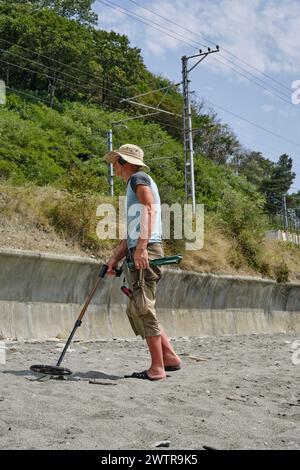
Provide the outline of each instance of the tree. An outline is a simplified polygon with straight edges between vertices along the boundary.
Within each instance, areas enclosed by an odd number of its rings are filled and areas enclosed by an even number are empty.
[[[92,33],[95,48],[97,52],[97,60],[101,64],[102,70],[101,78],[102,84],[102,102],[109,104],[115,102],[120,103],[119,97],[126,96],[130,96],[134,95],[135,86],[142,82],[145,82],[145,75],[146,69],[141,56],[140,49],[130,47],[130,43],[128,37],[117,33],[113,31],[110,32],[94,29]]]
[[[16,3],[31,4],[37,8],[48,8],[52,9],[59,15],[69,19],[74,19],[83,24],[91,26],[97,24],[98,18],[97,14],[93,12],[91,7],[94,2],[93,0],[33,0],[29,1],[23,0],[16,0],[8,3]]]
[[[43,92],[47,94],[47,90],[52,91],[55,86],[55,95],[59,98],[75,99],[79,100],[88,95],[99,97],[101,85],[100,76],[102,70],[97,58],[97,53],[90,29],[76,22],[60,16],[54,11],[49,9],[36,9],[31,5],[18,5],[14,4],[9,8],[5,5],[0,4],[1,57],[0,68],[0,74],[6,78],[11,87]]]
[[[287,204],[289,208],[295,210],[296,215],[299,221],[300,221],[300,191],[295,192],[297,193],[293,193],[287,196]]]
[[[269,177],[263,180],[261,186],[261,191],[265,194],[267,202],[266,203],[266,209],[270,214],[274,214],[280,211],[282,203],[281,203],[283,195],[286,195],[292,184],[295,178],[296,174],[292,171],[293,159],[286,154],[282,154],[279,158],[278,162],[272,167]]]
[[[253,151],[248,151],[246,150],[240,154],[238,165],[238,173],[246,177],[248,181],[255,185],[260,190],[262,186],[262,182],[270,177],[271,173],[274,163],[269,160],[263,156],[261,152]]]
[[[91,98],[94,102],[120,106],[120,97],[134,95],[136,87],[147,86],[146,68],[138,48],[131,47],[127,37],[113,32],[102,31],[91,28],[59,15],[53,8],[42,9],[29,4],[18,4],[14,3],[9,6],[0,3],[0,46],[2,50],[0,54],[0,75],[6,78],[10,87],[36,91],[48,95],[49,103],[53,94],[60,100],[64,99],[82,101]]]
[[[195,151],[204,155],[218,165],[226,164],[233,158],[235,154],[240,148],[240,144],[232,130],[227,124],[222,124],[214,110],[210,109],[207,113],[203,114],[204,102],[197,103],[196,99],[193,103],[193,123],[194,147]]]

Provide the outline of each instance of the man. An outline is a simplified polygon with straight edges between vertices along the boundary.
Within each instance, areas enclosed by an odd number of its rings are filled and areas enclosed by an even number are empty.
[[[107,274],[114,275],[113,270],[124,257],[134,262],[135,268],[130,270],[130,275],[133,291],[126,312],[134,332],[146,340],[151,357],[151,364],[148,370],[133,373],[130,377],[140,379],[157,380],[164,379],[167,371],[179,370],[181,361],[175,352],[167,336],[160,325],[156,316],[155,305],[156,285],[161,276],[161,271],[159,267],[150,267],[148,260],[163,257],[161,230],[161,209],[159,192],[153,179],[146,173],[141,170],[150,168],[143,162],[144,154],[141,148],[131,144],[124,144],[116,151],[112,151],[105,155],[105,160],[113,164],[115,175],[121,178],[127,183],[126,198],[127,238],[122,240],[107,263],[108,267]]]

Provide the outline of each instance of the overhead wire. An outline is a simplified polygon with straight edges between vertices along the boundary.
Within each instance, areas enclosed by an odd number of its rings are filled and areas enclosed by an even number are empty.
[[[23,46],[18,43],[10,41],[4,38],[0,38],[0,41],[3,41],[12,46],[15,46],[20,48],[25,51],[32,53],[48,60],[56,63],[65,67],[67,67],[78,72],[83,73],[86,75],[96,79],[99,80],[99,76],[90,72],[87,72],[84,70],[74,66],[74,65],[67,64],[63,62],[46,55],[39,52],[37,52],[32,49],[27,48]],[[119,64],[119,61],[109,58],[109,63]],[[136,85],[131,85],[127,87],[124,89],[129,89]],[[101,63],[101,59],[100,57],[100,61]]]
[[[128,10],[113,2],[108,3],[103,0],[97,0],[97,1],[111,8],[121,11],[128,16],[132,18],[158,30],[164,34],[173,38],[180,42],[184,43],[197,50],[199,45],[206,47],[206,46],[200,43],[197,43],[192,39],[187,41],[185,37],[178,33],[163,26],[153,22],[145,21],[145,18],[129,10]],[[246,72],[248,74],[252,76],[257,80],[263,83],[263,85],[252,79],[246,75],[235,69],[226,63],[222,61],[216,57],[214,57],[215,60],[223,65],[228,68],[232,70],[237,74],[242,76],[249,81],[262,88],[268,91],[273,95],[280,99],[284,102],[290,106],[299,110],[294,104],[290,101],[285,100],[284,97],[291,98],[287,95],[273,86],[267,83],[263,80],[236,64],[235,65]],[[168,21],[171,23],[173,22],[159,15],[157,15]],[[232,63],[234,63],[225,57],[224,59]],[[150,11],[152,11],[140,5],[138,5]],[[275,92],[269,90],[269,88],[275,90]],[[173,34],[166,32],[166,30],[173,33]],[[192,45],[190,41],[195,42]],[[197,47],[194,45],[195,43]],[[190,30],[187,31],[191,32]],[[283,96],[279,95],[282,94]]]
[[[224,108],[222,109],[230,113],[236,117],[239,117],[237,118],[242,119],[247,122],[258,127],[266,132],[268,132],[275,136],[295,145],[299,146],[298,144],[282,137],[277,134],[276,134],[269,130],[264,128],[261,126],[257,125],[246,119],[233,113],[229,111]],[[30,70],[35,73],[38,73],[47,77],[53,80],[53,78],[46,74],[44,74],[41,72],[34,71]],[[170,124],[167,124],[169,127],[174,128],[178,130],[182,131],[182,128],[177,127],[179,126],[174,126]],[[72,85],[75,85],[71,83],[61,79],[57,78],[56,80],[64,83],[68,83]],[[6,63],[10,65],[15,66],[22,68],[23,67],[19,66],[16,64],[10,63],[7,61],[5,61]],[[107,6],[111,7],[113,6],[108,4],[102,0],[97,0],[99,1]],[[120,5],[113,4],[113,2],[110,2],[114,5],[123,10],[127,10],[119,6]],[[63,64],[62,62],[56,61],[63,65],[67,65],[68,64]],[[31,69],[26,68],[23,68],[25,70],[29,70]],[[212,104],[217,107],[219,106],[213,103]],[[278,96],[278,98],[283,99],[282,97]],[[179,39],[173,36],[175,39],[179,40]],[[189,43],[190,46],[196,48],[190,44]],[[256,83],[257,85],[261,86],[260,84]],[[107,89],[107,92],[108,90],[111,94],[110,90]],[[122,108],[118,108],[115,106],[117,109],[121,109]],[[136,3],[137,5],[137,1],[132,3]],[[83,87],[87,89],[89,88],[85,87]],[[133,19],[137,19],[139,18],[135,18]],[[0,60],[3,61],[1,58]],[[245,78],[249,79],[248,77]],[[157,15],[160,16],[162,15]]]
[[[204,101],[226,112],[243,121],[270,134],[288,143],[298,147],[300,148],[300,144],[299,144],[288,139],[264,127],[251,121],[250,120],[239,115],[207,99],[204,99]]]
[[[53,78],[46,74],[45,73],[30,69],[28,67],[24,67],[20,65],[12,63],[0,58],[0,62],[7,64],[13,67],[16,67],[20,69],[25,70],[51,79]],[[119,107],[115,104],[110,103],[110,104],[101,103],[100,106],[103,107],[107,107],[111,109],[116,109],[116,110],[124,112],[124,108]],[[78,89],[74,88],[74,86],[75,85],[62,79],[56,79],[63,83],[65,87],[73,91],[78,91]],[[182,128],[166,122],[166,126],[178,130],[182,132],[183,130]],[[96,98],[93,95],[85,93],[81,91],[81,93],[85,94],[88,98]],[[122,99],[122,97],[119,97],[113,94],[112,96],[117,98]],[[108,92],[107,96],[111,98],[111,96]],[[68,84],[74,85],[73,86],[69,86]],[[145,114],[143,117],[147,117]],[[45,100],[42,101],[46,102]]]
[[[134,0],[128,0],[132,3],[147,11],[176,26],[187,32],[188,32],[200,38],[203,38],[206,42],[210,44],[214,45],[217,43],[207,38],[202,34],[193,31],[170,19],[170,17],[167,18],[151,9],[141,4]],[[263,72],[256,67],[246,61],[228,50],[222,46],[222,50],[250,68],[254,70],[265,77],[289,91],[291,89],[278,80]]]

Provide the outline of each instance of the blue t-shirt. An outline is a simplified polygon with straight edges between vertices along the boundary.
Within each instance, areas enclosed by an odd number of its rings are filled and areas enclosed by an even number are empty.
[[[137,243],[140,233],[141,204],[136,195],[136,189],[139,184],[149,186],[151,189],[153,195],[156,215],[155,216],[155,220],[148,243],[158,242],[160,243],[162,239],[161,218],[161,205],[160,198],[157,186],[153,179],[149,175],[141,171],[139,171],[132,175],[127,182],[126,201],[125,199],[127,223],[127,241],[128,249],[135,247]]]

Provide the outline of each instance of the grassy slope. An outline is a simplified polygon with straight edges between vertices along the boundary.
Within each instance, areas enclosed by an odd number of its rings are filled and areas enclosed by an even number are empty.
[[[88,195],[78,197],[52,187],[39,187],[31,185],[20,187],[15,187],[5,183],[0,183],[0,219],[1,247],[9,247],[67,254],[94,256],[99,259],[106,259],[114,245],[117,241],[98,241],[96,234],[96,227],[97,223],[96,210],[97,205],[101,203],[111,201],[109,197]],[[248,265],[247,260],[243,258],[231,238],[225,235],[215,222],[212,217],[208,216],[205,223],[205,239],[204,248],[199,251],[184,253],[184,262],[181,268],[202,272],[258,275],[258,273]],[[264,247],[264,258],[270,263],[271,269],[269,275],[274,278],[285,270],[285,262],[290,274],[290,280],[299,280],[300,253],[300,247],[294,245],[268,241]],[[174,252],[177,248],[166,245],[166,252]]]

